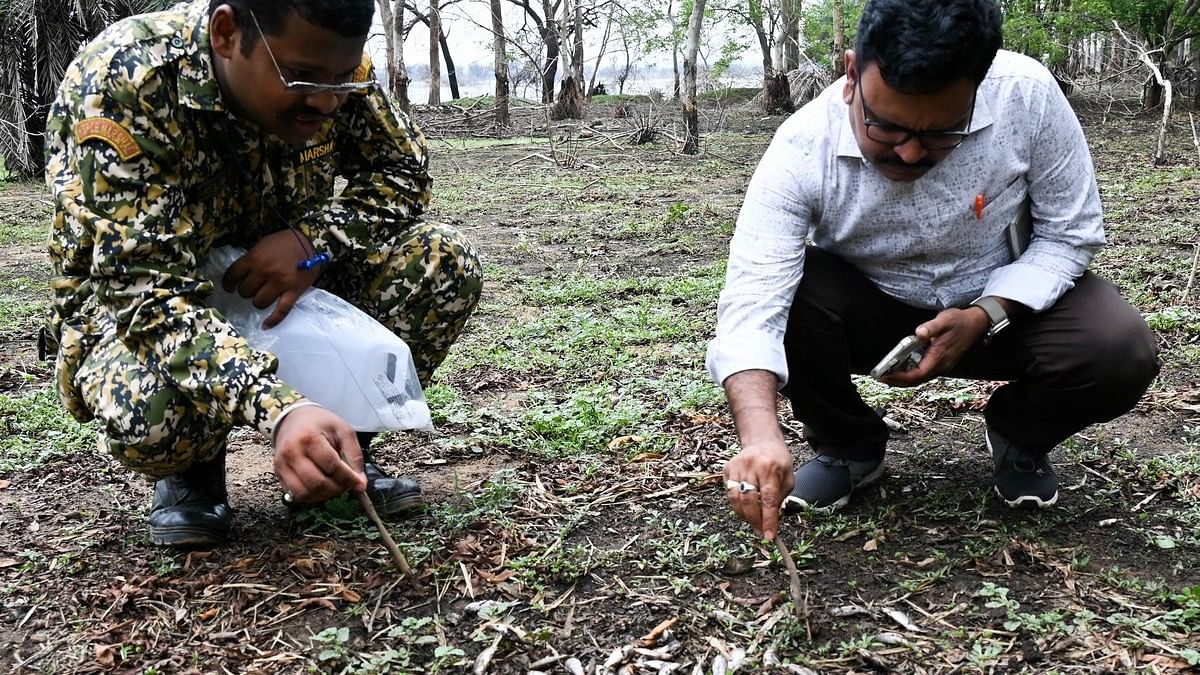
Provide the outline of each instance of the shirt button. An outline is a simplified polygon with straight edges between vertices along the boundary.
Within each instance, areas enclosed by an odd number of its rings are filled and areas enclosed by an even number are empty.
[[[183,48],[183,40],[177,36],[171,39],[171,45],[176,48]]]

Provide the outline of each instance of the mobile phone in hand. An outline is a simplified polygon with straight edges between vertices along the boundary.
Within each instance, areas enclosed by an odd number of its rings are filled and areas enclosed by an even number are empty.
[[[910,370],[917,367],[923,355],[923,351],[926,343],[911,335],[901,340],[896,346],[892,348],[870,372],[870,376],[877,380],[890,373],[900,371]]]

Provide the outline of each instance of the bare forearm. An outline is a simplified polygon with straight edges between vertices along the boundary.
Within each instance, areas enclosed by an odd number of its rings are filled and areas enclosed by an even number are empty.
[[[749,447],[763,443],[784,442],[780,429],[776,404],[778,381],[774,373],[764,370],[749,370],[736,373],[725,380],[724,385],[742,447]]]

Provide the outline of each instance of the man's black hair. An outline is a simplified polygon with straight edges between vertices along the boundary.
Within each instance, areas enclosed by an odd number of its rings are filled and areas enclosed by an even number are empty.
[[[234,10],[239,31],[244,37],[242,44],[242,53],[248,55],[258,39],[258,31],[251,16],[252,12],[263,32],[269,35],[278,35],[283,29],[288,16],[292,11],[308,22],[347,37],[363,37],[369,34],[375,6],[373,0],[210,0],[209,16],[221,5],[230,5]]]
[[[860,75],[869,63],[877,63],[883,79],[889,87],[906,94],[926,94],[939,92],[961,78],[967,78],[977,85],[983,80],[1002,42],[1002,17],[997,0],[868,0],[860,19],[856,41],[856,61]]]

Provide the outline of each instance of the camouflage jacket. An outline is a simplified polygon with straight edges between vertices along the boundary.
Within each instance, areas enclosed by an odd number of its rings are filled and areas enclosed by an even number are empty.
[[[251,349],[221,315],[204,304],[213,286],[195,273],[210,248],[228,243],[247,247],[279,228],[282,215],[336,260],[352,248],[369,259],[387,254],[377,249],[385,231],[412,221],[422,213],[431,195],[425,139],[404,115],[396,113],[380,88],[350,95],[322,130],[303,146],[290,146],[233,115],[223,100],[212,62],[208,32],[208,0],[194,0],[165,12],[136,16],[113,25],[82,50],[68,69],[48,118],[46,179],[54,195],[55,213],[49,245],[54,271],[50,330],[59,341],[57,382],[62,403],[81,421],[92,417],[75,386],[75,373],[101,335],[111,331],[148,368],[220,423],[253,426],[269,434],[281,409],[302,397],[274,375],[277,363],[273,355]],[[366,57],[355,79],[374,77]],[[335,177],[346,177],[347,186],[335,196]]]

